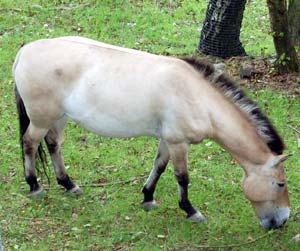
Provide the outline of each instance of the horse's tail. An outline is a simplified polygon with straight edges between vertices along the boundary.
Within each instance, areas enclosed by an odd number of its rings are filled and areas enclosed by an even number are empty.
[[[22,155],[23,165],[25,168],[25,159],[23,145],[24,142],[23,137],[30,123],[30,120],[27,114],[25,106],[16,86],[15,87],[15,96],[17,109],[19,124],[19,135],[20,135],[19,139],[21,147],[22,152],[21,153]],[[38,147],[38,151],[37,151],[39,159],[42,165],[43,170],[47,177],[46,167],[47,165],[47,161],[46,154],[43,147],[41,143],[40,143]],[[40,171],[38,168],[36,170]]]
[[[15,84],[15,97],[17,109],[19,125],[19,138],[21,149],[23,151],[21,151],[23,163],[24,166],[25,164],[24,152],[23,145],[23,137],[30,123],[30,120],[28,116],[22,99],[17,89],[17,87]]]
[[[26,132],[28,127],[29,127],[30,122],[30,118],[29,118],[22,98],[17,88],[16,83],[14,89],[15,93],[15,98],[18,116],[19,126],[19,139],[21,148],[21,152],[23,163],[24,169],[25,167],[24,144],[24,140],[23,137]],[[43,171],[45,174],[48,180],[49,180],[49,178],[46,169],[47,165],[47,161],[46,154],[41,143],[40,143],[38,147],[38,156],[42,166]],[[19,52],[15,61],[13,68],[13,73],[15,77],[15,71],[18,63],[19,57]],[[37,170],[40,172],[41,171],[37,166]]]

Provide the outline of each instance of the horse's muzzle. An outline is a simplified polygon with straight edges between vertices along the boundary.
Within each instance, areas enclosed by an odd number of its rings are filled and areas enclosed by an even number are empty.
[[[290,213],[290,209],[288,208],[279,208],[275,210],[274,211],[274,212],[268,214],[263,217],[262,217],[260,222],[262,226],[263,227],[267,229],[274,229],[282,227],[285,224],[289,217]]]

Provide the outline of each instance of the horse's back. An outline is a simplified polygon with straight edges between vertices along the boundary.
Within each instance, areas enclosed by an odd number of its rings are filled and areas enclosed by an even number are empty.
[[[44,88],[63,89],[65,90],[72,89],[72,85],[76,85],[89,74],[98,73],[97,85],[105,83],[116,84],[121,85],[122,83],[128,87],[136,84],[136,80],[142,76],[145,80],[151,73],[151,77],[155,77],[154,71],[158,72],[164,68],[170,68],[171,65],[180,60],[155,55],[145,52],[110,45],[82,37],[62,37],[60,38],[39,40],[28,44],[21,48],[14,65],[14,74],[16,78],[18,87],[31,85],[35,88]],[[128,83],[124,80],[133,80]],[[143,82],[144,85],[148,83]]]

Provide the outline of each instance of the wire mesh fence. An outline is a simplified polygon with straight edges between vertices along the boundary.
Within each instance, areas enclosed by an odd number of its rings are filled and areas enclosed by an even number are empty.
[[[210,0],[209,4],[208,4],[206,16],[201,33],[200,40],[198,48],[203,53],[225,58],[233,56],[240,56],[247,55],[239,39],[241,26],[246,0]]]

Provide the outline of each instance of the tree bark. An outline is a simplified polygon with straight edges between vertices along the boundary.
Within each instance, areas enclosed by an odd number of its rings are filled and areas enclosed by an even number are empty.
[[[289,2],[288,15],[289,29],[291,37],[291,40],[292,44],[296,46],[300,49],[300,1],[298,0],[290,0]]]
[[[299,71],[299,64],[296,52],[291,42],[289,31],[288,19],[287,10],[287,5],[286,0],[267,0],[270,16],[271,27],[273,32],[273,38],[277,55],[277,68],[280,73],[297,72]]]
[[[206,16],[201,33],[198,47],[199,51],[200,51],[206,54],[217,56],[222,58],[226,58],[234,56],[245,56],[246,53],[240,41],[240,31],[242,22],[243,14],[245,8],[246,0],[210,0],[207,9]]]

